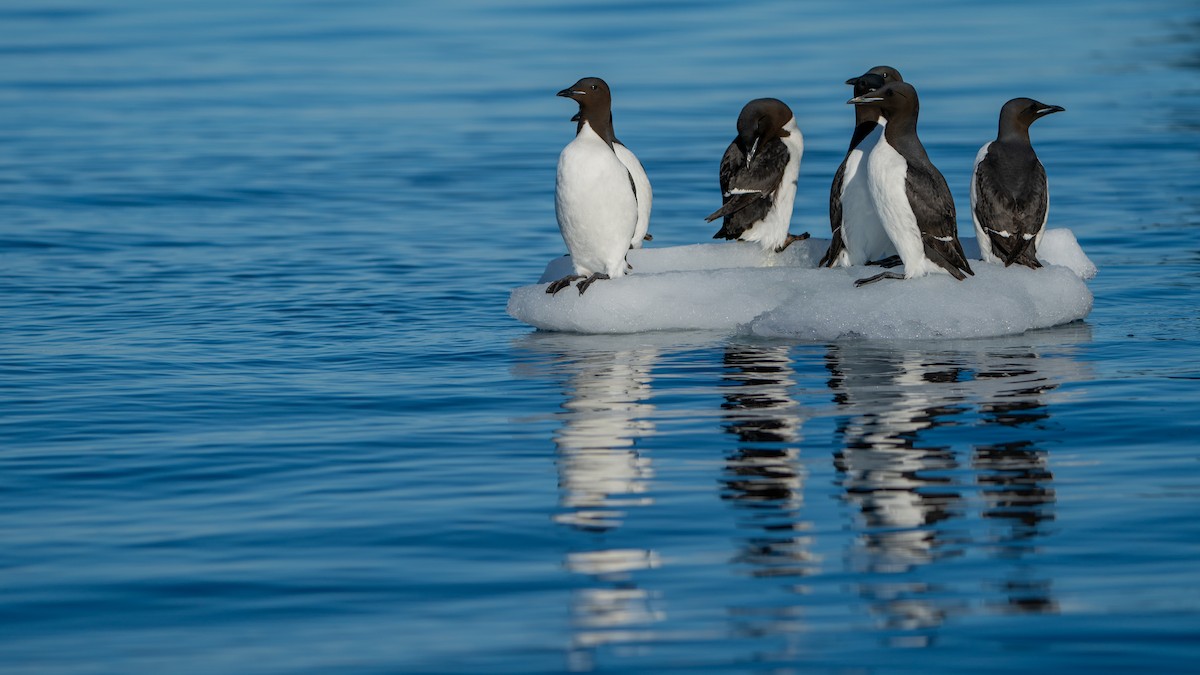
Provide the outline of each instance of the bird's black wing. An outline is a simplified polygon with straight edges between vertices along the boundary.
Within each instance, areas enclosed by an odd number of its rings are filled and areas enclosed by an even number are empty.
[[[952,195],[942,174],[934,166],[909,163],[906,177],[906,192],[916,218],[926,256],[958,279],[964,279],[966,274],[973,274],[957,236],[956,213]]]
[[[791,156],[786,146],[780,139],[773,139],[763,145],[748,164],[740,149],[733,143],[727,150],[721,164],[721,184],[724,205],[706,218],[706,222],[724,216],[723,227],[713,238],[735,239],[768,214],[774,202],[774,194],[783,178],[784,170]]]
[[[746,157],[736,142],[731,142],[729,145],[722,158],[719,170],[719,179],[721,194],[724,195],[728,193],[730,184],[735,180],[742,167],[746,165]]]
[[[1044,168],[1036,159],[1022,167],[1010,169],[1002,164],[997,155],[989,152],[979,163],[975,172],[976,194],[974,215],[988,237],[995,255],[1009,265],[1016,263],[1031,267],[1041,267],[1036,258],[1035,237],[1044,225],[1048,207],[1048,188]]]
[[[712,221],[737,212],[759,201],[768,201],[767,208],[762,210],[765,215],[774,199],[775,192],[784,176],[784,169],[791,157],[784,142],[774,137],[764,145],[748,163],[737,143],[731,143],[721,160],[721,197],[723,205],[703,220]]]
[[[829,248],[819,262],[819,266],[832,267],[836,259],[845,248],[845,244],[842,231],[842,224],[843,210],[841,197],[846,165],[845,158],[836,171],[830,190],[829,214],[832,234]]]
[[[746,157],[737,143],[730,143],[722,158],[719,170],[719,181],[723,202],[722,207],[705,218],[706,223],[745,207],[746,198],[753,198],[758,195],[730,195],[730,186],[734,184],[746,163]]]

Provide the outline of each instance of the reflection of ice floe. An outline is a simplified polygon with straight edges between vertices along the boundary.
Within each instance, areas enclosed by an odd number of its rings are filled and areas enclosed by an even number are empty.
[[[979,337],[1012,334],[1067,323],[1085,317],[1091,310],[1092,296],[1084,281],[1096,271],[1068,229],[1047,230],[1038,254],[1048,266],[1038,270],[977,263],[976,276],[960,283],[945,275],[854,288],[853,281],[867,274],[866,268],[817,269],[815,264],[828,242],[815,239],[796,243],[780,254],[764,253],[756,245],[739,242],[633,250],[628,256],[635,272],[621,279],[594,284],[584,296],[569,289],[554,296],[545,293],[544,283],[516,288],[509,297],[508,314],[541,329],[589,333],[622,333],[683,329],[744,330],[757,335],[823,340],[847,337],[905,338]],[[561,276],[569,261],[564,257],[548,264],[542,281]],[[975,241],[963,240],[969,255],[974,253]]]

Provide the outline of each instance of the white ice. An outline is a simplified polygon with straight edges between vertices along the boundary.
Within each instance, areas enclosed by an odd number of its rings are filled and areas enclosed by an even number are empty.
[[[572,285],[553,296],[545,292],[546,283],[571,273],[569,257],[559,257],[548,264],[538,284],[515,288],[509,297],[508,314],[542,330],[588,333],[630,333],[667,330],[726,330],[762,336],[822,340],[857,337],[891,339],[964,338],[1008,335],[1067,323],[1087,317],[1094,299],[1085,282],[1097,271],[1068,229],[1049,229],[1045,234],[1037,255],[1045,267],[1035,270],[1019,266],[1005,267],[980,261],[975,239],[961,240],[976,275],[961,282],[942,274],[906,280],[885,280],[857,289],[853,281],[879,272],[876,267],[817,268],[817,262],[829,244],[827,239],[811,239],[795,243],[782,253],[765,253],[756,243],[732,242],[631,250],[627,258],[634,269],[625,277],[595,283],[581,296]]]

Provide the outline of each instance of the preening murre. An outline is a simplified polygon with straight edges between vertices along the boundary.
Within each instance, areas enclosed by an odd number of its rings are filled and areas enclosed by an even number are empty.
[[[836,172],[831,185],[829,212],[831,228],[831,243],[818,266],[839,267],[878,264],[888,267],[900,264],[895,248],[884,229],[878,211],[870,197],[866,172],[866,159],[881,137],[886,121],[877,105],[864,104],[855,106],[855,126],[847,153]],[[877,66],[861,76],[847,80],[846,84],[854,87],[854,96],[861,96],[877,90],[889,82],[902,82],[903,78],[897,70],[889,66]]]
[[[549,284],[547,293],[555,294],[579,278],[578,290],[581,295],[595,281],[623,276],[627,270],[626,254],[631,247],[638,226],[639,212],[636,182],[629,169],[617,154],[612,123],[610,88],[601,78],[588,77],[581,80],[556,95],[574,99],[579,105],[577,135],[561,152],[557,168],[555,205],[558,224],[572,260],[575,272]]]
[[[902,260],[905,270],[903,275],[886,272],[855,282],[860,286],[885,278],[902,279],[924,276],[932,272],[947,273],[960,280],[973,273],[958,240],[955,208],[952,195],[944,178],[930,160],[917,135],[919,102],[915,88],[906,82],[892,82],[871,93],[849,99],[849,105],[878,105],[886,121],[882,138],[870,152],[867,169],[868,184],[871,197],[879,211],[884,228]]]
[[[1049,193],[1046,173],[1030,142],[1029,127],[1040,118],[1066,109],[1060,106],[1044,104],[1029,98],[1015,98],[1005,103],[1000,112],[997,139],[982,146],[976,158],[970,186],[971,211],[983,261],[1008,266],[1015,263],[1034,268],[1042,267],[1037,258],[1037,252],[1048,217]]]
[[[706,223],[723,217],[723,226],[712,238],[758,242],[764,250],[780,252],[793,242],[808,238],[808,233],[794,235],[788,234],[803,150],[803,138],[791,109],[779,99],[761,98],[748,102],[740,112],[737,122],[737,136],[729,145],[720,163],[719,176],[723,206],[705,218]]]

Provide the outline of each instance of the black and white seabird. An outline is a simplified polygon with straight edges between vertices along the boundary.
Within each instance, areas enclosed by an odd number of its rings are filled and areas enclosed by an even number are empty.
[[[779,252],[795,241],[806,239],[809,234],[793,235],[788,233],[803,150],[803,138],[790,107],[773,97],[751,100],[743,108],[737,120],[737,137],[730,143],[721,161],[719,175],[723,206],[706,218],[707,223],[723,216],[723,226],[712,238],[758,242],[764,250]]]
[[[976,158],[970,188],[972,215],[983,261],[1008,265],[1016,263],[1033,268],[1041,267],[1036,255],[1047,221],[1049,197],[1046,173],[1030,142],[1029,129],[1032,123],[1044,116],[1066,110],[1061,106],[1044,104],[1029,98],[1013,98],[1001,108],[997,139],[982,146]]]
[[[924,276],[932,272],[947,273],[960,280],[973,273],[958,240],[955,208],[951,192],[943,176],[930,161],[917,133],[919,102],[915,88],[906,82],[894,82],[868,94],[852,98],[847,102],[856,105],[878,105],[886,121],[882,137],[867,158],[867,175],[870,195],[880,214],[884,228],[902,260],[905,270],[903,275],[887,272],[855,282],[860,286],[883,278],[904,279]]]
[[[880,139],[886,123],[877,105],[855,105],[856,124],[846,156],[836,172],[831,186],[829,211],[832,236],[828,250],[819,262],[819,266],[836,267],[856,266],[889,259],[899,264],[895,248],[888,237],[876,208],[870,197],[867,184],[865,159]],[[876,90],[890,82],[903,81],[901,74],[894,68],[887,66],[877,66],[861,76],[847,80],[846,84],[854,87],[854,96],[861,96]]]
[[[556,94],[579,102],[577,135],[562,151],[559,158],[556,183],[556,214],[560,230],[574,264],[574,272],[550,284],[546,292],[555,294],[579,278],[578,290],[581,295],[595,280],[621,277],[627,272],[626,254],[630,248],[638,220],[638,203],[635,180],[614,149],[615,139],[612,125],[610,88],[601,78],[588,77]]]

